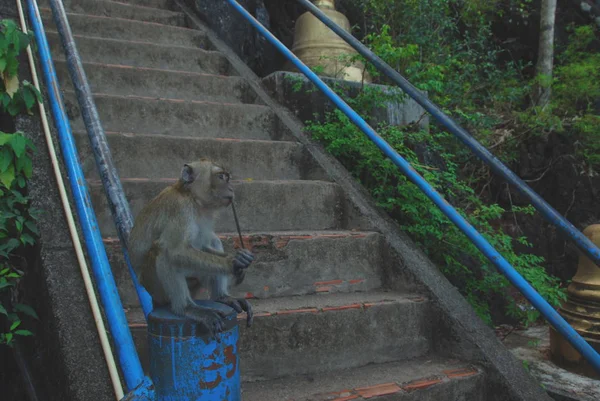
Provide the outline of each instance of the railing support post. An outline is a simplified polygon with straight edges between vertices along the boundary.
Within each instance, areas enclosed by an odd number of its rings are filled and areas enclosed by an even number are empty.
[[[205,329],[193,321],[173,314],[167,307],[156,308],[148,315],[148,342],[150,361],[150,375],[155,387],[156,401],[210,401],[214,400],[241,401],[239,358],[239,330],[236,311],[223,304],[210,301],[195,301],[199,304],[227,313],[224,330],[213,338],[209,338]]]

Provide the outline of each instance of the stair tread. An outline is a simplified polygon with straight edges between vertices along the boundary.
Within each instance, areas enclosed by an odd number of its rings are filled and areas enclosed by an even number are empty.
[[[264,235],[275,236],[296,237],[300,240],[305,239],[311,239],[317,237],[362,237],[371,234],[379,234],[375,231],[361,230],[292,230],[288,231],[245,231],[241,233],[243,237]],[[238,237],[238,232],[217,232],[218,237]],[[117,237],[108,236],[103,238],[104,243],[110,243],[120,241]]]
[[[169,139],[174,139],[182,141],[216,142],[229,142],[265,144],[286,144],[290,146],[303,146],[299,142],[282,140],[270,140],[246,138],[227,138],[225,137],[221,138],[201,137],[185,136],[171,135],[157,134],[139,133],[116,131],[111,131],[105,130],[105,134],[108,136],[120,136],[125,138],[138,139],[142,139],[146,138],[151,139],[158,139],[162,138]],[[81,130],[75,129],[71,132],[76,135],[82,135],[87,136],[87,132]]]
[[[204,30],[160,23],[161,22],[136,20],[112,16],[97,15],[72,12],[66,13],[74,35],[83,35],[87,34],[91,36],[97,35],[104,38],[117,38],[123,40],[132,39],[147,43],[180,44],[185,43],[191,46],[202,47],[213,47],[208,40]],[[54,24],[50,8],[39,8],[45,25],[49,28],[54,29]],[[90,35],[93,31],[94,35]]]
[[[111,16],[116,13],[120,15],[132,16],[125,19],[140,20],[144,21],[146,17],[151,19],[156,18],[169,20],[169,18],[176,20],[171,25],[181,26],[185,20],[185,13],[179,11],[167,10],[162,8],[148,7],[144,5],[127,3],[107,0],[78,0],[69,2],[66,7],[66,11],[75,12],[87,15],[107,15]]]
[[[217,51],[204,49],[197,47],[181,45],[157,43],[146,42],[138,40],[124,39],[120,39],[97,36],[78,34],[72,34],[75,41],[83,39],[110,42],[117,44],[139,45],[144,48],[153,47],[158,49],[163,48],[166,50],[178,49],[188,51],[195,51],[203,53],[222,55],[222,53]],[[58,35],[58,31],[51,29],[46,29],[46,34]],[[171,71],[186,72],[189,72],[185,70],[173,70]],[[54,57],[57,59],[63,61],[60,57]],[[140,68],[153,68],[151,67],[142,67]]]
[[[271,111],[270,107],[264,105],[254,104],[230,103],[207,100],[180,99],[163,97],[133,95],[120,95],[96,92],[92,94],[94,98],[117,99],[119,100],[124,99],[135,101],[141,101],[169,103],[181,105],[188,105],[190,104],[202,106],[217,106],[227,108],[236,108],[242,110],[254,110]],[[63,93],[75,96],[75,90],[62,90]]]
[[[456,380],[474,379],[483,376],[481,369],[467,362],[454,359],[448,359],[435,355],[426,356],[399,362],[391,362],[329,372],[324,374],[295,376],[264,381],[246,382],[242,383],[242,394],[245,401],[264,401],[303,400],[307,399],[316,400],[361,400],[366,398],[411,392]]]
[[[256,317],[264,317],[294,313],[322,313],[337,310],[368,308],[377,305],[402,304],[408,303],[423,302],[427,300],[424,295],[414,292],[389,291],[381,289],[364,292],[311,294],[304,295],[258,299],[252,299],[252,307]],[[132,308],[127,311],[128,320],[130,324],[139,327],[146,325],[143,313],[140,308]],[[241,320],[245,319],[245,315],[241,314],[237,317]]]

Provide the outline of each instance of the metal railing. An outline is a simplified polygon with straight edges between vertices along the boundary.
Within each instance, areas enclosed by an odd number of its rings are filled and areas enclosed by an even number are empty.
[[[66,167],[79,221],[106,318],[113,339],[122,373],[128,390],[138,399],[152,398],[150,380],[145,376],[137,353],[104,246],[91,198],[81,166],[72,131],[66,112],[45,31],[36,0],[27,0],[29,17],[37,46],[52,113]],[[105,188],[109,194],[112,216],[118,215],[119,236],[123,236],[123,227],[131,227],[131,214],[112,161],[106,140],[74,40],[69,27],[62,1],[58,0],[49,0],[55,22],[66,54],[68,67],[77,94],[80,107]],[[143,306],[150,299],[143,299],[143,292],[137,291]],[[135,275],[130,267],[133,279],[137,283]],[[139,289],[144,290],[138,283]]]
[[[399,169],[414,184],[447,216],[496,267],[525,297],[570,344],[600,373],[600,356],[560,315],[503,257],[476,229],[472,226],[400,155],[359,115],[339,96],[329,87],[266,28],[235,0],[226,1],[253,26],[331,100]],[[581,243],[595,261],[600,260],[600,250],[553,209],[505,166],[472,138],[467,132],[455,123],[436,106],[419,93],[412,85],[374,55],[363,45],[330,20],[308,0],[298,0],[316,15],[346,41],[362,53],[369,54],[370,59],[379,60],[379,67],[388,67],[390,75],[396,77],[406,91],[437,118],[442,120],[452,128],[456,135],[460,134],[464,140],[470,139],[469,144],[479,152],[478,156],[484,158],[505,176],[510,178],[521,189],[528,188],[527,194],[535,199],[538,206],[556,220],[554,224],[573,227],[567,231]],[[579,236],[573,234],[570,230],[578,232]]]

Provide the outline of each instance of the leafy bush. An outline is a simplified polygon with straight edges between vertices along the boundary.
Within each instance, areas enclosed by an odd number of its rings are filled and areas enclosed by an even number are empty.
[[[0,132],[0,314],[8,320],[7,331],[0,325],[0,344],[11,345],[16,336],[28,336],[33,334],[21,326],[24,314],[37,318],[35,311],[29,306],[18,302],[18,284],[24,274],[23,268],[26,264],[24,255],[27,248],[33,246],[38,232],[36,221],[38,211],[31,207],[27,191],[27,180],[32,176],[32,161],[31,154],[35,150],[32,142],[20,132],[10,133]],[[0,111],[14,116],[24,111],[31,114],[31,108],[42,98],[37,89],[26,81],[20,82],[18,76],[18,56],[30,44],[30,35],[20,31],[13,20],[1,20],[0,26]]]
[[[553,113],[552,108],[544,111],[532,108],[528,99],[535,82],[533,78],[527,79],[524,72],[527,64],[518,60],[499,62],[504,50],[492,36],[492,23],[507,12],[527,20],[533,8],[532,0],[459,1],[451,0],[355,0],[362,8],[365,18],[363,41],[379,56],[423,91],[447,113],[472,132],[478,140],[507,162],[515,159],[519,144],[531,136],[564,127],[564,117]],[[464,295],[485,322],[492,324],[491,304],[501,298],[504,314],[528,325],[540,316],[511,287],[509,283],[464,235],[411,183],[396,168],[340,111],[329,114],[323,123],[307,122],[307,127],[312,136],[323,143],[371,193],[376,200],[422,248]],[[473,161],[472,155],[441,127],[432,122],[429,133],[410,127],[379,126],[378,133],[389,143],[473,225],[530,283],[551,305],[558,306],[567,298],[563,284],[544,270],[544,258],[531,252],[517,252],[532,247],[525,236],[513,238],[502,229],[505,223],[534,213],[533,207],[503,207],[481,195],[490,181],[490,170]],[[568,71],[557,70],[557,81],[564,80],[566,88],[555,87],[556,97],[570,104],[575,100],[585,102],[596,95],[583,100],[580,88],[585,86],[585,74],[595,73],[599,65],[580,53],[580,66],[573,65]],[[385,97],[366,87],[356,99],[345,99],[360,115],[369,116]],[[589,116],[574,120],[572,126],[591,135],[598,120]],[[367,62],[369,72],[379,84],[388,82]],[[587,142],[588,160],[594,159],[594,146]]]

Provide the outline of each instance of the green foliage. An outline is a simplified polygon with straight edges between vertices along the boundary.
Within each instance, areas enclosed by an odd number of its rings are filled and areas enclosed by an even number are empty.
[[[0,332],[0,343],[10,344],[15,335],[32,335],[29,331],[20,328],[21,320],[20,314],[35,316],[35,312],[26,305],[15,303],[15,290],[24,273],[18,268],[22,263],[20,252],[35,244],[35,237],[38,233],[36,222],[37,211],[30,206],[30,199],[25,195],[27,179],[31,178],[32,170],[31,152],[35,149],[30,140],[18,132],[10,134],[0,132],[0,295],[8,293],[8,297],[13,305],[13,311],[9,312],[6,305],[0,304],[0,313],[6,316],[11,324],[9,332],[4,333]]]
[[[23,33],[16,25],[14,20],[5,20],[0,21],[0,78],[0,111],[9,113],[12,117],[24,110],[31,115],[31,109],[37,102],[41,102],[41,95],[35,87],[26,80],[20,83],[18,77],[18,56],[30,45],[32,33]]]
[[[27,191],[27,180],[32,176],[32,161],[31,154],[35,150],[32,142],[20,132],[10,133],[0,132],[0,321],[8,321],[7,330],[0,325],[0,344],[12,345],[15,336],[31,336],[31,332],[23,328],[22,322],[25,315],[37,318],[35,311],[29,306],[18,302],[17,290],[19,282],[24,274],[22,268],[25,264],[24,252],[34,244],[38,231],[36,220],[38,211],[31,207]],[[20,82],[18,78],[18,56],[30,43],[30,34],[23,34],[12,20],[1,20],[0,25],[0,73],[2,77],[0,81],[0,111],[14,116],[22,112],[31,113],[31,109],[41,98],[39,92],[26,81]]]
[[[515,160],[520,143],[532,135],[563,129],[566,121],[551,109],[539,110],[529,107],[529,96],[536,82],[526,79],[523,72],[526,65],[517,61],[499,63],[499,57],[504,50],[492,36],[492,22],[509,11],[525,20],[533,10],[532,0],[461,1],[449,0],[354,0],[362,6],[366,18],[364,42],[380,57],[427,94],[435,102],[505,161]],[[411,183],[395,167],[340,111],[328,115],[323,123],[307,122],[311,136],[323,143],[371,193],[379,205],[400,223],[403,230],[411,236],[459,289],[483,320],[491,324],[490,302],[502,299],[505,314],[529,325],[540,316],[525,300],[515,296],[510,284],[452,223]],[[473,189],[484,187],[489,180],[489,170],[473,164],[470,153],[441,127],[433,124],[428,133],[409,127],[380,126],[377,132],[387,141],[475,227],[532,285],[551,305],[558,306],[567,298],[561,282],[544,271],[545,259],[531,252],[516,251],[533,247],[525,237],[512,237],[502,229],[506,221],[518,222],[519,217],[533,214],[533,207],[503,207],[483,198]],[[386,98],[366,88],[356,99],[345,99],[360,115],[367,116]],[[595,71],[588,59],[581,55],[586,71],[570,70],[570,76],[561,71],[556,75],[568,81],[585,80],[584,74]],[[569,125],[590,133],[598,122],[596,118],[580,118]],[[567,102],[588,100],[569,82],[564,89],[576,91],[569,99],[556,86],[557,96]],[[385,78],[367,62],[369,72],[376,82],[386,83]],[[588,144],[588,158],[593,158],[594,147]]]
[[[328,151],[339,159],[370,191],[376,202],[401,224],[401,228],[412,237],[451,280],[456,283],[481,318],[488,323],[492,322],[489,309],[489,300],[493,297],[502,297],[506,302],[506,314],[519,319],[524,323],[531,323],[539,317],[536,311],[532,312],[517,304],[509,291],[510,284],[476,248],[417,187],[406,179],[392,162],[383,155],[376,146],[338,110],[329,115],[325,123],[309,123],[308,128],[313,138],[324,143]],[[505,213],[516,215],[532,213],[533,209],[513,206],[511,210],[505,210],[497,204],[485,205],[466,182],[459,177],[459,167],[456,156],[445,151],[445,144],[453,140],[444,132],[433,134],[421,131],[402,130],[397,127],[389,126],[379,128],[378,133],[405,158],[433,186],[455,205],[459,206],[459,211],[552,305],[559,305],[565,298],[565,292],[560,288],[558,280],[548,275],[543,266],[544,258],[532,254],[515,252],[515,244],[532,247],[525,237],[512,238],[501,229],[499,222]],[[417,155],[417,147],[427,149],[428,153],[441,155],[440,166],[428,164]],[[351,105],[356,108],[356,101]]]

